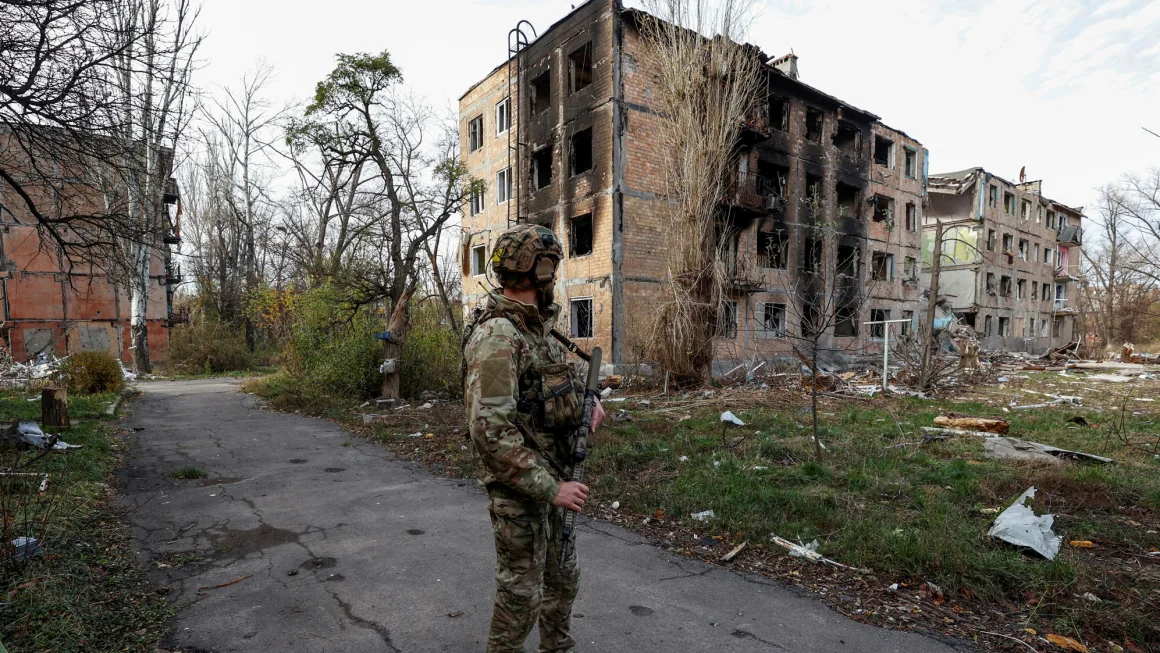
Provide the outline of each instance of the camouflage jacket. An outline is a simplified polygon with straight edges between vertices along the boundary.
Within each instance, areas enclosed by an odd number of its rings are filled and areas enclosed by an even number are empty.
[[[484,484],[500,482],[537,501],[550,502],[558,493],[562,472],[570,474],[573,431],[581,416],[581,395],[574,366],[566,361],[565,351],[549,334],[559,313],[559,306],[554,304],[545,310],[491,292],[482,321],[475,325],[465,344],[465,404],[470,437],[482,466],[481,479]]]

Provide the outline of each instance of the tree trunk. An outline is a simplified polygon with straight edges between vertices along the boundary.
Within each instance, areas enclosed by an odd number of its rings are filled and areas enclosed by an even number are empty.
[[[62,388],[43,388],[41,399],[41,424],[44,429],[59,430],[65,430],[71,428],[68,414],[67,391]]]
[[[138,373],[151,373],[151,367],[148,346],[147,311],[150,260],[150,250],[146,245],[138,244],[134,246],[136,250],[135,271],[131,293],[131,337],[134,355],[134,365]]]
[[[936,345],[934,326],[939,289],[941,268],[941,252],[944,233],[944,227],[942,221],[937,220],[932,255],[932,268],[927,311],[924,322],[926,330],[924,337],[919,383],[919,391],[925,391],[929,389],[933,374],[933,356]]]
[[[812,427],[816,458],[820,461],[823,457],[823,450],[820,441],[817,400],[819,376],[817,362],[818,340],[816,336],[813,344],[812,361],[812,366],[813,382],[811,385],[811,405]]]
[[[402,355],[406,337],[409,330],[409,301],[415,290],[411,289],[405,293],[403,297],[395,302],[387,327],[389,338],[384,341],[384,360],[395,360],[394,372],[384,373],[381,387],[380,398],[400,400],[400,375],[402,363]]]

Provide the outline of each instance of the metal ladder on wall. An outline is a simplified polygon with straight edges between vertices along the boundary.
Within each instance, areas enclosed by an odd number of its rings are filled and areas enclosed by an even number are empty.
[[[524,25],[531,31],[533,40],[538,37],[532,24],[526,20],[520,20],[514,28],[509,31],[507,68],[508,72],[508,96],[507,119],[510,125],[507,131],[508,141],[508,178],[507,182],[511,190],[511,195],[507,204],[507,224],[509,228],[526,220],[522,212],[522,156],[527,144],[522,141],[522,92],[524,88],[525,64],[525,50],[531,42],[524,30]],[[516,89],[512,92],[513,68]]]

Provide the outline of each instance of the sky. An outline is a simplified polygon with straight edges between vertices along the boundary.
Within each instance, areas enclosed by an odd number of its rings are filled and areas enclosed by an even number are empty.
[[[978,166],[1014,182],[1025,165],[1028,180],[1043,179],[1043,194],[1066,205],[1095,207],[1098,186],[1160,164],[1160,139],[1142,128],[1160,133],[1160,0],[934,0],[783,0],[760,0],[748,40],[773,57],[792,51],[798,55],[801,80],[854,106],[879,115],[884,123],[917,139],[930,151],[930,172],[938,173]],[[275,70],[267,95],[276,104],[303,102],[333,66],[336,53],[389,51],[406,84],[440,111],[454,117],[459,96],[506,58],[508,32],[522,18],[541,31],[566,15],[579,0],[424,0],[325,0],[204,0],[199,24],[206,34],[197,83],[208,95],[237,84],[242,75],[263,62]]]

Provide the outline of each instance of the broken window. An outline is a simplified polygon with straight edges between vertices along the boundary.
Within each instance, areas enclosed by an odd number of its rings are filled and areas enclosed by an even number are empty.
[[[1009,317],[998,317],[998,335],[1001,337],[1007,337],[1010,335],[1009,330]]]
[[[1056,215],[1054,211],[1047,211],[1046,217],[1047,221],[1047,226],[1050,230],[1055,228],[1055,215]]]
[[[1000,295],[1004,297],[1008,297],[1011,295],[1012,285],[1012,278],[1006,275],[1000,276]]]
[[[838,181],[836,188],[837,210],[838,217],[849,217],[857,219],[859,216],[859,204],[860,190],[856,187]]]
[[[1050,248],[1044,247],[1044,263],[1051,266],[1053,257],[1053,250]]]
[[[591,84],[593,72],[593,52],[592,43],[588,42],[570,54],[569,59],[570,94],[579,91]]]
[[[894,141],[875,134],[874,147],[874,161],[876,164],[888,167],[893,167],[893,151]]]
[[[530,115],[534,116],[541,113],[549,108],[551,100],[551,92],[550,71],[545,71],[530,81],[529,89],[529,105]]]
[[[1040,319],[1039,336],[1042,337],[1046,337],[1048,333],[1047,324],[1047,319]]]
[[[757,254],[760,267],[776,269],[786,269],[787,245],[783,228],[771,231],[757,231]]]
[[[720,312],[718,318],[716,332],[717,337],[729,339],[735,338],[737,333],[738,311],[738,302],[734,300],[728,300],[722,303]]]
[[[474,118],[468,123],[469,143],[469,152],[473,152],[479,149],[483,144],[483,138],[482,134],[483,128],[483,117],[482,114]]]
[[[993,184],[989,186],[989,206],[994,207],[998,207],[998,187]]]
[[[1044,212],[1044,207],[1041,205],[1037,206],[1036,224],[1041,224],[1043,220]]]
[[[506,132],[510,128],[511,112],[510,96],[496,104],[495,111],[496,135]]]
[[[589,213],[572,218],[569,222],[569,257],[577,257],[591,254],[593,250],[593,215]]]
[[[822,249],[822,245],[820,241],[811,237],[804,238],[804,245],[802,255],[801,267],[804,273],[813,273],[817,271],[821,265]]]
[[[986,285],[985,289],[988,294],[996,294],[995,279],[995,274],[990,272],[986,273]]]
[[[856,126],[848,122],[842,120],[838,120],[836,129],[833,136],[833,145],[844,155],[857,161],[860,157],[860,140],[861,132]]]
[[[1021,220],[1026,221],[1030,219],[1031,209],[1031,203],[1026,200],[1022,200],[1020,208],[1021,210],[1020,214]]]
[[[817,335],[819,331],[818,326],[818,313],[816,308],[813,303],[805,303],[802,307],[800,323],[800,332],[803,337],[811,337]]]
[[[904,259],[904,268],[903,272],[904,282],[910,281],[915,283],[918,279],[918,274],[917,261],[915,257],[907,256]]]
[[[910,310],[904,310],[901,317],[907,321],[900,324],[900,331],[901,335],[910,335],[912,331],[912,327],[914,320],[914,311]]]
[[[533,190],[538,190],[546,187],[551,184],[553,174],[552,163],[553,148],[550,144],[532,153],[531,170],[531,183]]]
[[[1018,243],[1018,256],[1023,260],[1027,260],[1028,253],[1029,243],[1026,239],[1020,239]]]
[[[904,173],[907,178],[914,179],[917,177],[917,151],[911,148],[904,148]]]
[[[1003,234],[1002,249],[1003,253],[1009,255],[1013,254],[1013,236],[1010,234]]]
[[[1034,246],[1034,253],[1033,262],[1040,262],[1040,244],[1036,243]]]
[[[808,217],[815,222],[820,218],[824,217],[825,206],[822,185],[822,177],[807,173],[806,178],[806,195],[805,200],[809,209],[810,213]]]
[[[813,142],[819,143],[821,142],[824,129],[824,113],[819,109],[807,107],[806,114],[806,139]]]
[[[511,199],[512,191],[512,181],[510,172],[510,168],[506,168],[497,172],[496,177],[496,205],[505,203]]]
[[[984,335],[988,336],[992,335],[992,326],[993,328],[992,316],[988,315],[984,317]]]
[[[781,337],[785,336],[786,305],[781,303],[763,303],[761,306],[762,326],[764,331],[769,335]]]
[[[1015,215],[1016,210],[1015,203],[1015,198],[1014,194],[1005,191],[1004,196],[1004,212],[1010,215]]]
[[[917,230],[917,208],[915,204],[911,202],[907,202],[905,210],[906,213],[905,218],[905,227],[907,231],[914,232]]]
[[[787,195],[787,182],[789,174],[788,167],[775,164],[766,160],[758,159],[758,182],[755,191],[764,198],[764,208],[768,210],[779,210],[784,208],[785,204],[784,199]]]
[[[1026,280],[1022,279],[1018,279],[1016,283],[1016,299],[1020,300],[1024,299],[1026,290]]]
[[[484,275],[486,271],[486,249],[484,245],[479,245],[472,248],[471,253],[471,274],[474,276]]]
[[[880,195],[876,195],[874,199],[874,214],[872,219],[876,222],[885,222],[892,227],[894,223],[894,200],[888,196]]]
[[[893,255],[881,252],[872,252],[871,279],[877,281],[892,281],[894,276],[893,263]]]
[[[996,240],[996,231],[989,228],[987,238],[987,251],[994,251],[994,248]]]
[[[856,279],[860,277],[859,270],[860,266],[859,259],[859,247],[856,245],[839,245],[837,248],[837,262],[836,271],[837,275]]]
[[[837,337],[855,337],[858,335],[857,312],[856,306],[852,304],[845,304],[837,307],[835,313],[835,318],[834,335]]]
[[[1050,285],[1045,282],[1041,288],[1042,292],[1041,297],[1041,301],[1049,301],[1050,297]]]
[[[871,309],[869,322],[871,322],[869,335],[871,339],[883,339],[888,325],[883,322],[891,319],[891,311],[887,309]]]
[[[593,337],[593,302],[592,298],[576,298],[569,301],[570,338],[589,338]]]
[[[1057,338],[1061,336],[1062,330],[1062,326],[1063,322],[1062,318],[1057,317],[1053,318],[1052,325],[1052,337]]]
[[[1030,298],[1032,301],[1037,300],[1039,296],[1038,281],[1032,281],[1031,291]]]
[[[588,128],[575,133],[570,140],[570,176],[574,176],[591,170],[593,166],[592,145],[592,129]]]
[[[769,124],[771,128],[783,131],[788,131],[789,127],[790,104],[788,99],[777,95],[769,95]]]
[[[470,215],[474,216],[483,211],[484,203],[484,196],[485,192],[482,183],[478,183],[473,186],[470,196]]]

